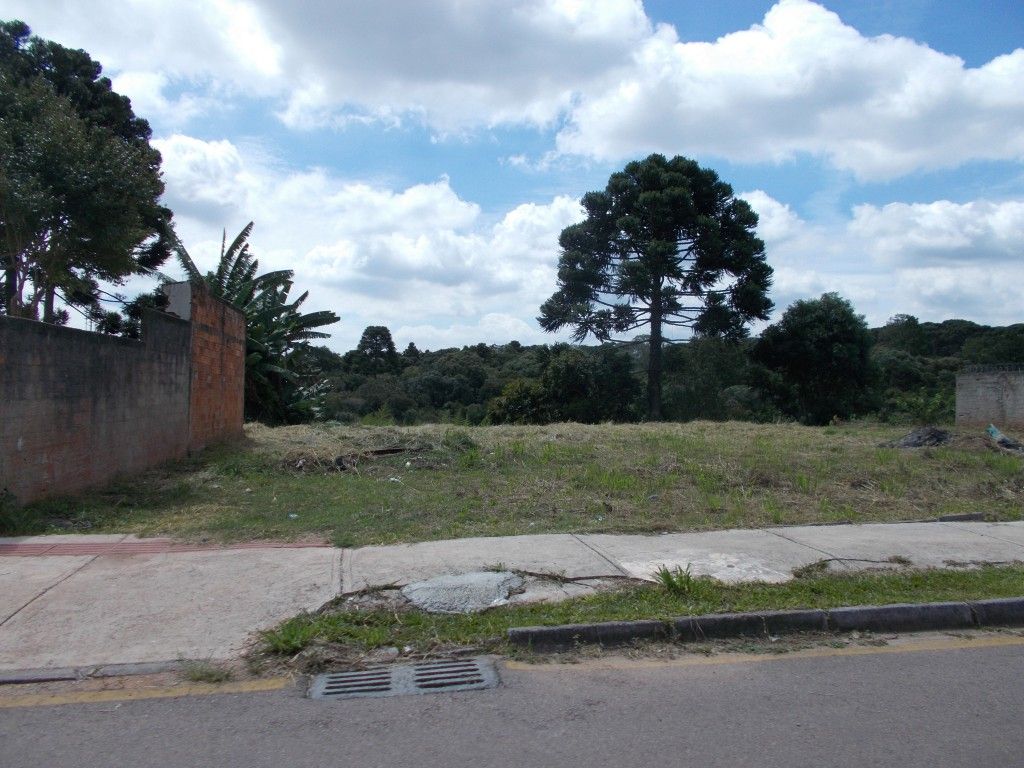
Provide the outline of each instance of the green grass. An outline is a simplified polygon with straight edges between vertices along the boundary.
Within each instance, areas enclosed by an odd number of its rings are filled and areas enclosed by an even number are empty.
[[[208,683],[218,683],[230,681],[234,676],[233,671],[224,664],[201,659],[181,659],[179,674],[184,680],[191,682]]]
[[[262,652],[269,655],[292,655],[315,643],[333,644],[363,652],[386,646],[409,647],[414,652],[429,652],[454,646],[475,646],[499,652],[506,650],[505,634],[510,627],[552,625],[620,620],[661,619],[718,612],[803,608],[828,608],[836,606],[981,599],[1024,595],[1024,566],[991,567],[968,571],[933,570],[839,575],[829,575],[812,568],[786,584],[750,583],[729,586],[710,579],[689,577],[686,572],[668,573],[669,588],[664,584],[639,586],[556,603],[504,607],[473,615],[439,615],[410,611],[380,610],[329,610],[317,615],[301,614],[262,634]]]
[[[982,510],[992,519],[1024,518],[1024,460],[991,451],[977,435],[963,434],[948,446],[910,451],[879,447],[905,433],[905,428],[860,424],[815,428],[792,425],[695,422],[686,424],[594,425],[559,424],[540,427],[347,427],[321,424],[272,429],[250,424],[246,445],[212,450],[199,457],[134,477],[77,497],[52,500],[19,509],[0,504],[0,533],[121,532],[221,541],[315,537],[350,546],[473,536],[560,532],[652,532],[846,521],[860,522],[906,520]],[[369,458],[366,450],[403,447],[404,453]],[[350,457],[348,471],[328,471],[337,456]]]

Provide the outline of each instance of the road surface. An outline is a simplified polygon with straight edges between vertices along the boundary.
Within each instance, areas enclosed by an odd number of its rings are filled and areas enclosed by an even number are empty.
[[[788,655],[691,657],[671,662],[609,658],[573,665],[503,665],[503,687],[488,691],[326,702],[306,700],[293,684],[274,691],[117,701],[81,694],[76,704],[0,708],[0,763],[4,768],[227,767],[385,766],[389,768],[436,766],[552,767],[693,766],[700,768],[777,768],[869,766],[999,768],[1024,765],[1024,636],[977,633],[969,637],[923,636],[892,647],[824,648]]]

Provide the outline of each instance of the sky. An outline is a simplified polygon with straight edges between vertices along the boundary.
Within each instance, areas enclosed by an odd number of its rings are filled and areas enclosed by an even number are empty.
[[[327,344],[338,352],[351,349],[367,325],[387,325],[400,348],[412,341],[421,349],[518,340],[526,345],[568,339],[542,332],[535,320],[540,304],[555,291],[559,231],[582,218],[579,199],[629,162],[655,152],[688,156],[717,171],[758,213],[768,261],[774,269],[774,320],[794,301],[839,291],[874,326],[901,312],[929,322],[957,317],[997,325],[1024,322],[1024,5],[1018,0],[592,0],[108,0],[5,0],[0,16],[24,20],[37,35],[88,51],[152,129],[178,234],[201,268],[213,267],[225,229],[230,239],[252,219],[251,246],[263,269],[293,268],[296,292],[308,291],[307,310],[333,309],[341,318]]]

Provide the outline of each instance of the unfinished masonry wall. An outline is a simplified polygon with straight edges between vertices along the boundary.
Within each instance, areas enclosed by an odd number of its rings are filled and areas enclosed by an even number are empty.
[[[165,287],[170,300],[169,310],[189,321],[191,366],[189,406],[189,450],[194,451],[229,437],[241,435],[244,416],[245,315],[235,308],[201,291],[196,291],[186,282]]]
[[[244,316],[237,310],[183,284],[171,285],[197,322],[151,311],[144,319],[142,342],[25,320],[0,316],[0,486],[22,503],[79,490],[183,456],[210,443],[241,435],[244,376]]]
[[[1012,370],[993,370],[971,371],[958,374],[956,384],[956,425],[982,425],[993,424],[1000,428],[1024,428],[1024,369]]]

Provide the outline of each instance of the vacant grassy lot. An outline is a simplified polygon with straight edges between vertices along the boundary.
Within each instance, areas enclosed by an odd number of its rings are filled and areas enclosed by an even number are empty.
[[[7,513],[7,533],[119,531],[215,540],[320,537],[345,546],[470,536],[558,532],[654,532],[825,522],[906,520],[978,511],[998,520],[1024,517],[1024,460],[991,450],[979,436],[962,434],[945,447],[908,450],[883,446],[906,433],[906,428],[860,425],[813,428],[791,425],[695,422],[683,424],[455,428],[442,425],[406,428],[317,425],[275,428],[250,425],[245,446],[215,449],[196,459],[160,469],[80,497],[46,502]]]

